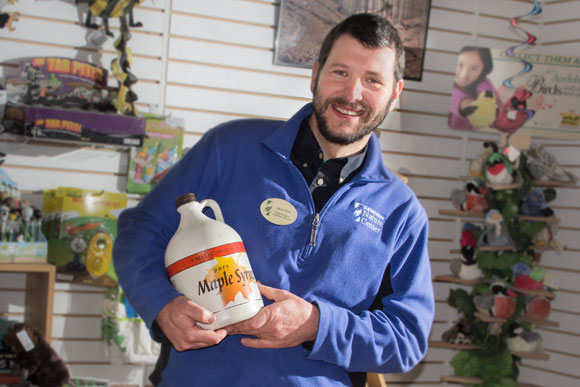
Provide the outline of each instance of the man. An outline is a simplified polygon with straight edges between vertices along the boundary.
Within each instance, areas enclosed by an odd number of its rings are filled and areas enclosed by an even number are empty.
[[[136,207],[122,212],[114,253],[117,274],[128,298],[159,340],[165,337],[174,345],[161,379],[162,386],[216,385],[263,386],[293,385],[298,386],[364,385],[365,372],[402,372],[410,369],[425,356],[434,309],[427,245],[427,216],[410,189],[383,165],[380,146],[373,132],[393,108],[402,90],[404,57],[401,39],[390,23],[377,15],[362,14],[351,16],[334,28],[325,39],[312,73],[313,104],[307,104],[285,123],[265,120],[241,120],[223,124],[208,132]],[[212,198],[220,204],[226,222],[240,233],[266,305],[254,318],[214,331],[201,329],[196,323],[211,323],[215,318],[211,312],[186,299],[171,286],[163,263],[164,249],[180,222],[172,201],[183,193],[194,192],[198,199]],[[270,198],[281,199],[286,207],[295,209],[299,217],[289,225],[276,225],[260,212],[260,204]]]

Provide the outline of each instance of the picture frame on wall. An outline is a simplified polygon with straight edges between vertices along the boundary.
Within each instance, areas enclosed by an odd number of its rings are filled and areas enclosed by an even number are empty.
[[[275,46],[274,65],[311,68],[318,55],[318,51],[324,37],[332,27],[352,14],[367,12],[380,14],[390,20],[397,29],[403,41],[406,59],[404,79],[421,81],[422,77],[431,0],[281,0]]]

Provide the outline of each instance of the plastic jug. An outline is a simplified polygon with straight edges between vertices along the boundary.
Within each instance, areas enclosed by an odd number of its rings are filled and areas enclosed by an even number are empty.
[[[165,265],[171,282],[176,289],[194,302],[214,313],[216,318],[213,324],[197,324],[201,327],[214,330],[252,317],[264,306],[242,239],[233,228],[225,224],[220,207],[214,200],[208,199],[198,202],[192,192],[180,196],[174,201],[181,216],[179,227],[168,244],[165,254]],[[215,215],[216,221],[201,212],[207,207],[211,208]]]

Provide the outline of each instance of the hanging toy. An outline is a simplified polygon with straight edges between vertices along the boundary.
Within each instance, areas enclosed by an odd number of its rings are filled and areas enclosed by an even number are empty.
[[[516,89],[512,96],[504,103],[499,106],[497,117],[492,126],[498,130],[507,133],[511,135],[525,124],[525,122],[535,114],[535,111],[528,109],[526,105],[526,100],[530,98],[532,94],[523,86],[516,88],[512,83],[513,79],[532,70],[532,64],[514,54],[516,48],[527,46],[535,43],[536,37],[532,34],[524,30],[519,24],[519,19],[528,16],[535,16],[543,11],[536,0],[534,0],[534,9],[525,15],[515,17],[511,19],[511,25],[516,28],[526,33],[527,39],[524,43],[510,47],[505,52],[507,56],[519,60],[525,67],[517,74],[504,80],[503,85],[511,89]]]
[[[126,14],[129,14],[129,26],[134,27],[141,27],[144,25],[140,22],[134,22],[133,11],[134,7],[143,2],[145,0],[75,0],[75,4],[87,3],[89,7],[85,21],[85,27],[93,29],[99,29],[99,25],[91,21],[93,16],[101,18],[103,27],[107,36],[114,37],[113,33],[110,31],[108,19],[111,18],[119,18]]]
[[[120,35],[115,42],[114,46],[120,55],[111,62],[111,67],[113,74],[117,79],[119,84],[117,99],[115,105],[119,113],[134,116],[138,113],[134,103],[138,98],[136,94],[131,90],[131,86],[137,82],[136,76],[130,72],[130,68],[132,61],[132,54],[130,49],[127,45],[127,42],[131,37],[126,18],[125,12],[120,18],[121,23],[120,28]]]

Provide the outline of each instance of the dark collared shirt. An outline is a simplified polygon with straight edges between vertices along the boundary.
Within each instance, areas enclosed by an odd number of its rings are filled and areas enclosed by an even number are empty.
[[[290,158],[293,163],[301,172],[309,186],[313,199],[317,213],[320,212],[324,205],[339,188],[341,186],[349,181],[361,170],[366,153],[366,146],[363,152],[352,156],[327,160],[323,160],[323,153],[317,141],[312,132],[307,118],[302,121],[291,152]]]

